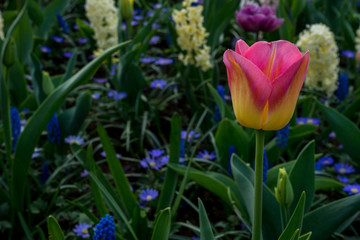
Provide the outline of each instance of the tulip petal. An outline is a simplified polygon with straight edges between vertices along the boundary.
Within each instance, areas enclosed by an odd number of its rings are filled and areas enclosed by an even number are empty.
[[[284,72],[274,80],[273,84],[273,88],[271,94],[269,98],[269,104],[268,115],[267,119],[262,128],[262,129],[267,130],[277,130],[283,128],[290,120],[293,114],[299,94],[305,78],[309,60],[309,53],[307,52],[303,57],[299,59],[294,63]]]
[[[235,50],[235,52],[243,56],[244,56],[247,51],[249,48],[249,47],[246,42],[242,40],[238,40],[236,43]]]
[[[268,99],[271,93],[272,84],[263,72],[254,64],[239,54],[231,50],[227,50],[224,54],[223,59],[226,66],[234,111],[237,119],[241,125],[256,129],[262,129],[263,114],[265,106],[267,106]]]
[[[298,60],[303,56],[296,46],[296,45],[286,41],[281,40],[279,41],[269,43],[264,41],[261,41],[254,44],[246,51],[245,58],[249,59],[252,62],[260,68],[271,81],[273,81]]]

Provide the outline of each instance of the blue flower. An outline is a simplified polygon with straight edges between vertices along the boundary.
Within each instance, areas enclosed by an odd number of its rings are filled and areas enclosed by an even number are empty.
[[[318,126],[320,125],[320,120],[316,118],[314,118],[300,117],[296,119],[297,125],[310,124]]]
[[[336,133],[333,131],[327,136],[332,139],[336,139]]]
[[[157,79],[153,80],[150,84],[150,87],[153,88],[162,89],[166,86],[167,82],[165,80],[161,79]]]
[[[113,64],[111,68],[111,70],[109,74],[109,76],[114,76],[116,72],[114,71],[117,69],[118,65],[117,64]]]
[[[41,52],[46,53],[50,53],[52,50],[48,47],[43,45],[41,46],[40,47]]]
[[[115,240],[115,226],[113,217],[107,214],[106,213],[105,217],[101,218],[100,222],[96,225],[94,234],[93,239],[94,240]]]
[[[323,169],[323,165],[319,162],[315,162],[315,171],[321,171]]]
[[[142,190],[139,197],[140,197],[141,200],[146,201],[151,201],[157,197],[158,195],[158,191],[154,189],[148,188],[143,190]]]
[[[65,40],[63,39],[65,38],[57,36],[53,36],[52,39],[54,41],[57,43],[61,43]]]
[[[347,174],[354,173],[355,171],[354,167],[350,165],[342,163],[336,163],[338,164],[334,164],[334,168],[336,171],[337,172],[341,174]]]
[[[340,176],[340,175],[336,178],[342,183],[348,183],[349,181],[350,180],[346,177],[344,176]]]
[[[160,9],[162,6],[162,4],[158,3],[154,4],[152,4],[152,8],[156,9]]]
[[[267,178],[267,174],[269,167],[268,160],[265,148],[263,151],[263,182],[266,183]]]
[[[70,33],[70,29],[68,25],[62,16],[58,13],[56,15],[58,22],[59,25],[63,32],[67,34]]]
[[[95,78],[94,76],[93,81],[100,84],[106,83],[108,80],[107,78]]]
[[[67,58],[71,58],[73,56],[73,52],[71,51],[66,51],[62,53],[63,57]]]
[[[84,238],[89,238],[90,236],[89,231],[88,233],[88,229],[92,227],[92,225],[85,223],[81,223],[74,226],[76,227],[73,229],[73,232],[75,232],[77,236]]]
[[[150,45],[154,45],[160,42],[160,37],[158,36],[154,36],[150,39],[149,44]]]
[[[346,185],[343,189],[343,191],[345,191],[350,195],[355,195],[360,193],[360,185],[358,184],[355,184],[351,185]]]
[[[148,11],[146,15],[149,17],[152,17],[156,14],[152,11]]]
[[[216,156],[214,152],[209,153],[207,150],[202,151],[204,152],[200,152],[195,156],[198,158],[209,160],[212,160],[216,158]]]
[[[187,137],[187,141],[190,142],[191,140],[192,139],[199,138],[200,134],[195,134],[194,131],[191,131],[187,133],[187,131],[183,130],[181,132],[181,139],[185,140]]]
[[[152,25],[152,29],[155,29],[160,28],[160,25],[156,23],[153,23]]]
[[[161,58],[158,58],[155,62],[155,64],[165,66],[163,65],[168,65],[173,63],[174,61],[173,59],[163,58],[159,57]]]
[[[231,158],[233,154],[237,154],[236,149],[234,145],[230,145],[229,147],[228,154],[228,169],[227,169],[229,174],[232,176],[231,160]]]
[[[215,122],[217,122],[221,120],[220,112],[218,106],[219,105],[215,105],[214,116],[213,118]],[[225,89],[222,85],[218,85],[217,87],[217,91],[220,97],[225,101]]]
[[[44,185],[50,176],[49,169],[49,165],[47,161],[45,161],[42,166],[41,171],[40,182],[42,186]]]
[[[88,171],[85,169],[84,171],[80,173],[80,176],[83,178],[88,176]]]
[[[71,145],[76,144],[80,146],[80,145],[84,144],[84,138],[83,138],[79,136],[71,135],[67,137],[63,140],[67,143]]]
[[[341,53],[344,57],[349,58],[354,58],[355,56],[355,55],[354,51],[348,50],[345,50],[341,51]]]
[[[149,156],[147,156],[143,159],[140,161],[140,165],[144,168],[148,168],[155,169],[157,170],[162,168],[163,167],[168,163],[169,157],[168,155],[162,155],[166,152],[163,150],[158,149],[154,149],[150,151],[149,152]]]
[[[103,150],[100,154],[102,157],[106,158],[106,154]],[[116,153],[116,158],[120,159],[122,156],[121,154]]]
[[[78,41],[79,44],[86,44],[88,42],[88,38],[79,38]]]
[[[144,16],[140,15],[134,15],[133,18],[134,20],[139,21],[143,20],[144,18]]]
[[[59,123],[56,112],[54,113],[51,118],[47,125],[48,135],[49,142],[52,143],[60,144],[61,140],[61,135]]]
[[[17,143],[18,137],[20,136],[21,130],[21,122],[19,113],[17,109],[17,108],[10,106],[10,118],[11,122],[12,140],[12,151],[15,151]]]
[[[339,74],[338,83],[338,87],[335,93],[335,94],[339,100],[343,101],[346,97],[348,93],[348,77],[347,73],[342,73],[344,74]]]
[[[276,132],[276,145],[282,149],[286,147],[288,142],[289,134],[289,124],[288,124],[283,128],[281,129]]]
[[[99,93],[93,93],[92,96],[93,99],[96,100],[100,98],[101,96],[101,94]]]
[[[139,62],[146,63],[151,63],[156,61],[156,58],[152,57],[145,57],[138,59],[141,61]]]
[[[334,163],[334,159],[331,157],[329,156],[325,156],[327,157],[322,157],[318,159],[318,161],[321,165],[326,166],[328,166]]]
[[[40,148],[35,148],[34,153],[32,155],[32,159],[37,158],[40,156],[40,153],[42,149]]]
[[[114,97],[114,99],[119,101],[127,97],[127,93],[125,92],[121,92],[117,93]]]

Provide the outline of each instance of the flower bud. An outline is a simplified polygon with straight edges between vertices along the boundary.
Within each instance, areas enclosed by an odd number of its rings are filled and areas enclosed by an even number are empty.
[[[43,71],[43,90],[45,93],[45,94],[49,95],[55,88],[53,84],[52,80],[48,73],[48,72]]]
[[[286,172],[285,168],[280,168],[279,171],[277,185],[277,187],[275,187],[275,195],[276,199],[281,206],[287,207],[292,203],[294,196],[292,186],[289,178]]]
[[[119,5],[121,16],[124,19],[131,19],[133,15],[133,0],[119,0]]]

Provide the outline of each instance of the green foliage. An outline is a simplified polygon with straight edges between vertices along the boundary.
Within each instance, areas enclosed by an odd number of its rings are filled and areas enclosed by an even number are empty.
[[[209,220],[204,206],[200,198],[198,200],[199,209],[199,213],[200,231],[200,240],[215,240],[212,230],[210,221]]]
[[[170,208],[164,208],[166,209],[160,211],[159,214],[155,220],[155,223],[153,233],[151,239],[152,240],[165,240],[169,239],[170,228],[171,224],[171,212]]]
[[[47,222],[49,235],[49,239],[52,240],[65,240],[65,238],[62,230],[56,219],[52,216],[49,216]]]

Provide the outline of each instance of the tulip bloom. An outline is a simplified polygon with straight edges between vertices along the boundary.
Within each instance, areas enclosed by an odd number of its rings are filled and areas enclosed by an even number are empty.
[[[283,40],[268,43],[264,41],[258,42],[250,47],[241,39],[236,44],[235,52],[231,50],[227,50],[224,54],[223,59],[227,69],[228,81],[232,99],[235,115],[240,124],[246,127],[265,130],[278,130],[284,127],[290,120],[293,114],[300,91],[304,81],[309,60],[309,54],[307,51],[303,56],[294,44]]]

